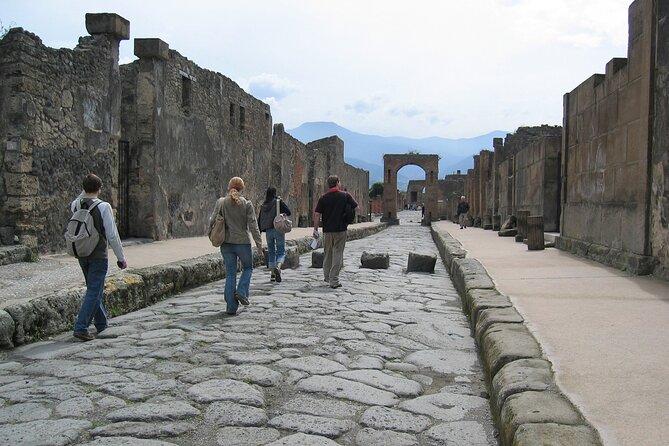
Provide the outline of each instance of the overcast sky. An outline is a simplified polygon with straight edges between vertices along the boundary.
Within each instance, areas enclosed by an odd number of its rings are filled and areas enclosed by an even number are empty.
[[[40,36],[47,46],[73,48],[79,36],[86,35],[84,16],[86,12],[115,12],[130,21],[131,38],[158,37],[199,66],[222,73],[271,106],[273,121],[292,128],[309,121],[332,121],[357,132],[389,136],[427,137],[436,136],[455,138],[476,136],[495,130],[513,131],[521,125],[562,124],[562,97],[594,73],[603,73],[610,58],[627,56],[629,0],[215,0],[208,1],[138,0],[0,0],[0,19],[4,28],[20,26]],[[132,40],[121,42],[121,64],[134,60]]]

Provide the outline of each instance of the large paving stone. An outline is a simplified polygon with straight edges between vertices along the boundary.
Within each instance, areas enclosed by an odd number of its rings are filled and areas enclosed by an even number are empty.
[[[92,436],[98,436],[144,438],[171,438],[179,436],[194,430],[195,426],[191,423],[185,422],[143,422],[121,421],[98,427],[90,431]],[[122,445],[127,443],[118,443]]]
[[[278,440],[281,435],[278,430],[270,428],[248,427],[225,427],[218,430],[216,437],[218,446],[254,446],[263,445]]]
[[[124,382],[118,383],[112,383],[99,386],[97,390],[132,401],[143,401],[154,395],[159,394],[167,393],[177,388],[177,382],[171,378],[166,380],[161,380],[137,382],[128,383]]]
[[[412,397],[420,395],[423,391],[422,385],[415,381],[401,377],[392,376],[379,370],[349,370],[351,371],[336,372],[334,376],[363,383],[380,389],[389,391],[401,397]]]
[[[357,446],[418,446],[419,442],[416,436],[411,434],[385,430],[377,430],[369,428],[363,428],[358,431],[355,440]]]
[[[300,432],[308,434],[320,435],[332,438],[337,437],[345,433],[354,428],[357,425],[350,420],[340,419],[302,414],[282,414],[269,420],[268,426],[283,430]]]
[[[500,419],[500,430],[505,444],[512,444],[515,433],[519,426],[530,423],[552,423],[568,425],[581,425],[585,423],[579,413],[565,397],[558,393],[547,391],[542,392],[528,391],[508,397],[503,406]]]
[[[280,360],[283,358],[278,354],[268,350],[260,350],[258,351],[234,351],[225,353],[225,356],[228,362],[232,364],[269,364]]]
[[[284,437],[276,441],[270,443],[266,446],[338,446],[338,444],[334,441],[325,437],[305,434],[303,433],[299,433]]]
[[[19,423],[40,420],[44,420],[49,418],[51,414],[51,409],[39,403],[20,403],[2,407],[0,407],[0,423]]]
[[[174,443],[158,440],[142,439],[129,437],[115,436],[117,437],[105,438],[97,438],[90,442],[80,445],[83,446],[178,446]]]
[[[258,407],[264,407],[264,397],[262,393],[251,385],[238,381],[227,379],[214,379],[191,386],[187,391],[188,396],[195,401],[203,403],[225,400]]]
[[[492,380],[492,399],[495,412],[499,414],[506,399],[511,395],[529,390],[534,391],[555,390],[556,386],[551,368],[551,363],[543,359],[521,359],[509,363],[502,367]]]
[[[500,323],[491,325],[489,329],[482,335],[482,350],[481,354],[483,359],[484,365],[489,372],[491,377],[494,377],[501,367],[508,363],[519,359],[536,358],[538,359],[542,357],[541,347],[526,327],[522,324],[511,324]]]
[[[333,418],[345,418],[350,419],[354,418],[363,406],[357,403],[316,396],[308,394],[298,395],[285,403],[281,408],[286,411],[304,413],[317,416],[327,416]]]
[[[77,397],[62,402],[56,406],[55,410],[58,415],[63,418],[72,418],[74,419],[85,418],[92,414],[95,410],[94,404],[89,397]]]
[[[395,394],[360,383],[330,376],[323,376],[317,375],[301,380],[297,385],[298,389],[310,392],[324,393],[335,398],[342,398],[370,405],[391,406],[396,405],[399,400]]]
[[[22,423],[0,425],[0,444],[16,446],[32,446],[36,445],[47,446],[65,446],[73,443],[88,429],[93,425],[89,421],[84,420],[60,419],[58,420],[41,420]]]
[[[360,423],[371,428],[413,433],[420,433],[431,425],[431,420],[428,416],[414,414],[400,410],[384,407],[374,406],[366,410],[360,418]]]
[[[563,446],[603,446],[595,430],[587,426],[575,426],[563,425],[552,423],[531,423],[522,425],[518,428],[514,437],[513,446],[531,446],[540,445]]]
[[[347,369],[340,363],[318,356],[307,356],[305,357],[284,359],[277,361],[275,365],[280,367],[303,371],[312,375],[319,374],[330,374],[339,371],[343,371]]]
[[[427,368],[436,372],[447,374],[467,375],[474,374],[478,362],[476,357],[469,352],[443,349],[444,350],[428,350],[411,353],[404,360],[409,363],[414,364],[420,368]]]
[[[490,445],[483,427],[480,423],[473,421],[457,421],[455,422],[443,423],[431,428],[424,433],[426,437],[438,442],[438,444],[450,445],[483,446],[488,446]],[[533,445],[538,446],[538,444]]]
[[[260,408],[227,401],[223,402],[215,402],[209,405],[205,413],[205,421],[214,423],[219,426],[261,426],[268,422],[268,418],[266,412]]]
[[[478,342],[481,343],[481,337],[490,327],[492,325],[496,323],[517,323],[519,324],[524,322],[523,318],[514,307],[506,307],[504,308],[490,308],[483,310],[479,313],[475,327],[475,336]]]
[[[116,410],[108,414],[107,418],[114,421],[168,421],[181,420],[194,417],[200,414],[200,410],[183,401],[170,401],[163,403],[142,403],[133,405]]]
[[[442,421],[457,421],[462,420],[469,411],[475,409],[485,406],[488,402],[486,399],[479,397],[446,392],[441,392],[436,394],[426,395],[409,400],[403,401],[399,404],[399,408],[409,411],[416,414],[427,415]]]

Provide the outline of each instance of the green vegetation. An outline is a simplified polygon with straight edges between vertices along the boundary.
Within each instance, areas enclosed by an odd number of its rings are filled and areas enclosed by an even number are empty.
[[[383,196],[383,191],[384,187],[382,182],[375,182],[372,186],[369,192],[369,198],[372,199],[376,198],[378,196]]]

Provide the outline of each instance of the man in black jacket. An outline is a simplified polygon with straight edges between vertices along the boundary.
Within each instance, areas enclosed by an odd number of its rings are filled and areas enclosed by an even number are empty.
[[[314,239],[319,237],[318,227],[322,215],[324,237],[323,241],[324,253],[323,266],[324,278],[331,288],[340,288],[339,273],[343,266],[343,256],[347,232],[347,207],[349,212],[356,212],[353,210],[359,206],[349,193],[340,189],[340,180],[335,174],[327,178],[328,190],[319,200],[314,211]]]
[[[466,228],[467,220],[467,214],[469,210],[469,205],[466,200],[465,196],[461,196],[460,201],[457,208],[457,212],[456,216],[460,225],[460,229]]]

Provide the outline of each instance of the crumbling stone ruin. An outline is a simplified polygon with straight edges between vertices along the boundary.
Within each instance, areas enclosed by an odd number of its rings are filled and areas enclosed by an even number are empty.
[[[242,176],[246,182],[245,196],[259,206],[267,187],[274,185],[293,212],[294,225],[309,226],[314,202],[325,189],[325,180],[330,173],[339,175],[345,188],[360,202],[359,219],[368,215],[368,172],[344,163],[344,143],[335,136],[304,145],[285,132],[281,124],[273,125],[270,106],[251,96],[226,76],[197,66],[159,39],[134,39],[136,61],[119,67],[119,42],[130,38],[130,22],[116,14],[86,14],[87,37],[82,37],[74,50],[46,48],[37,36],[19,28],[11,29],[0,42],[0,134],[4,139],[0,145],[0,243],[12,244],[15,239],[41,253],[63,250],[63,224],[69,217],[68,203],[80,192],[82,175],[93,171],[103,179],[102,198],[110,202],[116,211],[122,237],[142,237],[159,239],[204,235],[214,200],[222,193],[230,176]]]
[[[466,189],[472,217],[491,230],[491,220],[504,221],[522,211],[543,216],[545,231],[560,232],[556,247],[638,274],[650,274],[669,279],[669,2],[657,0],[636,0],[629,8],[628,58],[614,58],[606,66],[605,74],[595,74],[564,96],[564,127],[521,127],[514,133],[493,141],[494,151],[483,151],[474,158],[474,168],[467,172]]]

